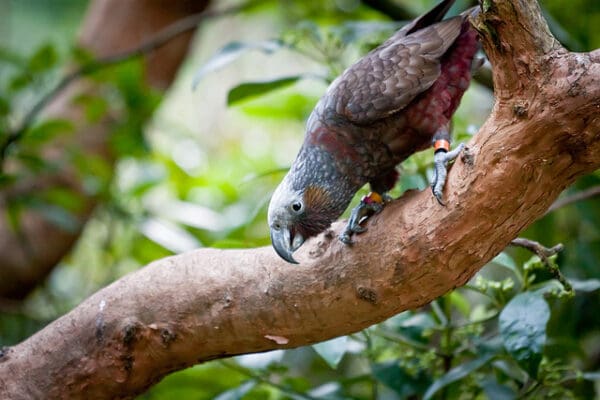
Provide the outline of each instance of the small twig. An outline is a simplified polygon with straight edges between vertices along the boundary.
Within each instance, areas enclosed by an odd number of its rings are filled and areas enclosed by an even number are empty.
[[[546,264],[548,263],[548,258],[551,256],[556,254],[564,249],[564,246],[560,243],[550,248],[545,247],[538,242],[529,239],[523,238],[517,238],[512,240],[510,244],[514,246],[521,247],[531,251],[535,254]]]
[[[8,148],[14,143],[20,140],[38,115],[51,101],[74,81],[85,75],[92,73],[108,66],[114,65],[151,52],[163,46],[180,35],[196,28],[202,20],[233,14],[248,8],[255,4],[254,0],[240,5],[234,6],[221,10],[210,10],[188,16],[173,23],[164,28],[138,46],[107,57],[97,59],[89,64],[82,66],[63,77],[59,83],[36,103],[23,119],[19,127],[8,134],[4,142],[0,146],[0,172],[1,172]]]
[[[538,256],[547,269],[553,276],[557,280],[561,283],[565,291],[569,293],[573,292],[573,287],[560,271],[559,267],[549,258],[552,256],[563,250],[564,246],[560,243],[550,248],[545,247],[538,242],[524,238],[516,238],[511,241],[511,245],[524,248],[529,250]]]
[[[571,204],[577,202],[591,198],[600,195],[600,185],[597,185],[572,195],[566,196],[555,201],[549,208],[544,215],[546,215],[558,209]]]

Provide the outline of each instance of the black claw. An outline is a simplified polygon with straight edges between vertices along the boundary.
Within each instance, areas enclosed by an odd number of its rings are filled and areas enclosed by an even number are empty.
[[[433,194],[437,201],[441,206],[446,206],[446,204],[442,199],[442,194],[440,193],[436,193],[436,192],[432,190],[433,192]]]
[[[353,243],[350,236],[347,232],[345,232],[339,235],[339,240],[345,244],[348,245],[352,245]]]
[[[356,225],[352,227],[352,232],[355,233],[363,233],[368,230],[366,229],[368,228],[361,227],[360,225]]]

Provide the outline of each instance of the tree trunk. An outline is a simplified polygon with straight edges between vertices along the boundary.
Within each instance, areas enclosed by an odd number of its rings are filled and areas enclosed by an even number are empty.
[[[562,190],[579,177],[600,167],[600,51],[578,54],[566,52],[550,35],[536,2],[523,0],[496,0],[474,21],[494,69],[497,100],[492,114],[449,173],[446,193],[447,207],[439,206],[429,191],[407,193],[369,221],[367,233],[357,236],[353,247],[344,246],[336,239],[342,224],[306,243],[298,255],[299,267],[285,263],[269,248],[242,250],[201,250],[163,259],[121,279],[90,297],[81,305],[24,342],[4,351],[0,364],[0,398],[133,398],[168,373],[201,362],[231,355],[302,346],[361,330],[404,310],[419,307],[467,281],[480,268],[503,249],[518,233],[544,213]]]
[[[75,147],[88,158],[100,157],[111,168],[114,162],[108,144],[113,127],[112,120],[115,116],[111,114],[95,125],[87,123],[82,108],[71,101],[75,96],[86,93],[92,95],[98,91],[98,84],[85,80],[79,80],[52,101],[46,114],[50,118],[67,119],[76,123],[76,132],[58,143],[53,143],[44,152],[44,159],[62,162],[62,167],[57,171],[41,175],[0,192],[0,298],[20,299],[26,296],[52,269],[69,251],[79,236],[96,203],[96,199],[86,193],[76,168],[64,162],[66,149]],[[202,11],[209,1],[175,0],[169,2],[156,0],[97,0],[91,3],[81,30],[79,44],[98,58],[105,57],[137,47],[146,39],[168,25],[188,15]],[[77,215],[77,227],[70,231],[58,226],[34,210],[28,210],[21,215],[19,232],[14,232],[5,211],[14,199],[27,194],[38,193],[53,188],[69,188],[77,194],[82,204]],[[185,56],[192,37],[192,32],[182,35],[165,46],[148,55],[145,59],[148,82],[156,88],[165,89],[172,81],[179,66]]]

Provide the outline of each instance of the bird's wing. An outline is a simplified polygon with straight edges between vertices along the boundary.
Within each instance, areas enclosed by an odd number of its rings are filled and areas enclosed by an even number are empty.
[[[406,107],[416,96],[429,88],[440,75],[440,59],[457,38],[461,31],[462,17],[455,17],[429,26],[393,41],[389,40],[350,67],[332,83],[323,101],[325,109],[332,111],[356,124],[367,124],[386,117]]]

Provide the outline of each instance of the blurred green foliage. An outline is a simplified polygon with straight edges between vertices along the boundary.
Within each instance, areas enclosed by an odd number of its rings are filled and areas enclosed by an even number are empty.
[[[22,304],[2,304],[0,311],[0,346],[16,343],[72,308],[97,289],[157,258],[199,247],[251,247],[269,244],[265,205],[301,143],[302,125],[325,87],[343,68],[387,37],[399,25],[354,0],[330,2],[268,1],[243,16],[250,25],[276,20],[276,28],[262,41],[240,41],[241,36],[203,59],[203,68],[187,72],[182,80],[188,91],[194,78],[202,92],[202,82],[239,63],[255,63],[247,53],[258,50],[272,59],[286,52],[285,62],[301,65],[300,71],[254,80],[238,78],[229,89],[227,118],[237,121],[238,132],[223,132],[216,138],[207,123],[192,131],[173,114],[161,111],[171,103],[180,107],[183,101],[175,96],[165,99],[144,84],[142,64],[132,61],[95,72],[91,78],[103,87],[98,93],[73,99],[83,109],[88,123],[95,123],[115,109],[121,117],[113,126],[112,145],[118,160],[115,172],[106,162],[69,148],[67,160],[77,166],[89,194],[101,197],[101,202],[74,251],[60,263],[47,281]],[[418,310],[407,311],[359,333],[304,348],[245,356],[202,364],[169,376],[139,398],[232,399],[347,399],[472,398],[483,399],[592,398],[599,393],[600,349],[600,318],[595,309],[600,299],[600,231],[599,200],[587,200],[548,214],[527,229],[524,236],[548,245],[563,242],[566,250],[549,260],[571,278],[576,296],[559,285],[547,264],[523,250],[509,249],[499,255],[469,283]],[[33,104],[57,83],[63,64],[92,62],[82,49],[63,49],[63,44],[42,43],[30,52],[5,42],[0,49],[0,144],[14,131]],[[20,166],[17,172],[0,173],[0,190],[35,175],[58,167],[39,157],[42,146],[74,132],[73,121],[40,119],[27,129],[21,139],[7,150],[6,157]],[[556,0],[542,1],[552,29],[567,46],[577,51],[600,47],[599,4],[590,0],[566,3]],[[69,191],[58,188],[14,199],[6,210],[17,232],[22,210],[34,207],[64,229],[70,229],[82,200]],[[492,92],[474,83],[467,93],[454,120],[456,141],[468,140],[485,119],[493,101]],[[396,196],[409,189],[425,189],[431,175],[432,154],[423,151],[404,162]],[[11,1],[19,19],[36,21],[52,7],[29,8]],[[600,184],[599,172],[580,179],[566,195]],[[65,37],[72,34],[82,2],[57,2],[74,17]],[[194,107],[224,108],[203,91]],[[426,9],[432,1],[403,2],[415,14]],[[459,11],[468,2],[459,2],[452,11]]]

